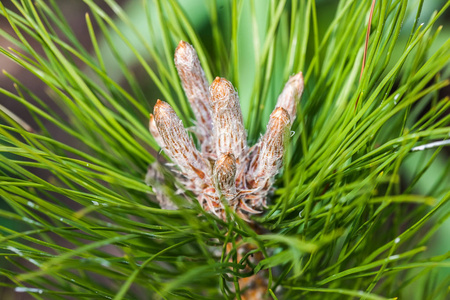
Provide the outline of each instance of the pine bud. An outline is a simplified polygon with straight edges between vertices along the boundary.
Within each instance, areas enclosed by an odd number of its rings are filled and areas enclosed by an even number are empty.
[[[274,176],[278,173],[282,166],[283,158],[286,142],[289,136],[290,127],[291,123],[289,115],[285,109],[281,107],[277,107],[271,114],[265,135],[261,139],[258,149],[259,153],[257,153],[250,164],[249,173],[254,188],[264,188],[268,183],[271,184]]]
[[[202,145],[202,150],[213,151],[211,143],[212,129],[212,123],[211,110],[209,102],[209,96],[208,83],[196,52],[194,48],[189,44],[181,40],[175,51],[174,61],[185,93],[190,103],[196,119],[197,135]]]
[[[276,107],[272,113],[265,133],[257,144],[248,149],[239,98],[232,84],[226,79],[217,77],[209,87],[196,52],[192,46],[182,40],[176,49],[175,64],[185,92],[197,119],[196,125],[192,131],[196,134],[201,147],[200,151],[196,149],[193,141],[188,134],[180,120],[169,104],[158,100],[154,108],[154,116],[150,115],[149,128],[154,138],[171,160],[174,175],[186,188],[194,193],[201,206],[207,211],[224,220],[228,217],[221,197],[228,201],[229,207],[245,220],[251,222],[250,216],[261,213],[266,204],[267,195],[272,188],[275,175],[281,170],[290,128],[296,117],[297,106],[303,91],[303,78],[301,72],[291,77],[286,84],[277,101]],[[151,184],[162,207],[168,207],[157,181]],[[149,171],[148,179],[157,175]]]
[[[231,83],[226,79],[217,77],[213,82],[210,88],[211,98],[211,105],[213,109],[214,135],[214,139],[216,143],[216,151],[218,158],[224,153],[231,153],[235,156],[238,172],[239,172],[243,157],[246,153],[247,146],[246,141],[246,133],[243,122],[243,118],[237,93]]]
[[[160,135],[164,143],[164,151],[179,168],[183,174],[189,179],[195,179],[197,187],[202,188],[211,183],[208,164],[195,147],[193,141],[188,135],[181,121],[168,103],[158,100],[154,107],[154,119]]]

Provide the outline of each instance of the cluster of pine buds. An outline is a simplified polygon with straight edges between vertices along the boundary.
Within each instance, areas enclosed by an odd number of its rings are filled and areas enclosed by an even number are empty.
[[[150,117],[149,129],[155,140],[172,162],[173,171],[186,189],[192,191],[203,208],[223,219],[226,217],[224,202],[242,218],[249,221],[249,215],[261,213],[266,204],[266,198],[271,189],[275,176],[281,169],[287,141],[290,136],[290,128],[296,116],[296,107],[303,91],[303,78],[301,72],[291,77],[278,98],[276,106],[271,114],[265,133],[253,147],[247,147],[247,134],[245,129],[238,95],[230,81],[218,77],[209,85],[195,50],[190,44],[181,40],[175,52],[175,64],[184,90],[194,113],[196,121],[193,131],[198,141],[200,150],[196,148],[194,142],[184,127],[182,122],[168,103],[158,100]],[[154,189],[158,200],[163,208],[169,208],[167,197],[155,185]]]

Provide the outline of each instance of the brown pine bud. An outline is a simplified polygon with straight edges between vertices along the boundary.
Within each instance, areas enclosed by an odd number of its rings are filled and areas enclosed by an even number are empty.
[[[299,73],[289,78],[288,82],[286,83],[284,88],[282,92],[279,96],[277,102],[276,107],[281,107],[285,109],[288,113],[290,117],[291,123],[293,123],[296,117],[297,105],[302,95],[304,87],[302,72]]]
[[[211,105],[213,109],[214,137],[216,148],[217,157],[224,153],[231,153],[235,156],[238,172],[239,172],[242,161],[247,149],[246,137],[246,133],[243,122],[243,118],[237,93],[231,83],[227,79],[216,77],[210,88],[211,98]]]
[[[250,164],[249,170],[248,174],[254,184],[253,188],[264,188],[269,180],[269,184],[273,181],[273,177],[278,173],[282,166],[284,153],[285,153],[285,145],[289,135],[291,123],[289,115],[285,109],[281,107],[277,107],[271,114],[265,135],[262,138],[259,145],[259,153],[257,153]]]
[[[154,119],[160,135],[164,143],[164,151],[179,168],[186,177],[195,181],[198,188],[203,188],[207,185],[211,184],[210,174],[210,170],[206,161],[195,147],[193,142],[187,133],[181,121],[168,103],[158,100],[154,107]]]
[[[216,188],[218,192],[218,196],[223,195],[226,200],[230,201],[235,197],[236,193],[236,181],[235,177],[236,175],[236,164],[234,155],[230,153],[225,153],[220,156],[216,162],[214,166],[213,178],[214,178]]]
[[[196,52],[194,48],[189,44],[181,40],[175,51],[174,61],[184,90],[188,100],[189,100],[197,122],[197,135],[202,145],[202,150],[213,151],[212,146],[212,123],[211,110],[209,102],[209,96],[208,83]]]

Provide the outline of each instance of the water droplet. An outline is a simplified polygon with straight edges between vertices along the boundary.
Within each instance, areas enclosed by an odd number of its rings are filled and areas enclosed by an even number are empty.
[[[16,287],[15,290],[15,292],[20,292],[37,293],[42,294],[44,290],[35,288],[21,287]]]
[[[302,218],[302,214],[303,210],[302,209],[299,213],[299,217]]]
[[[290,133],[290,137],[293,137],[295,135],[295,131],[291,131]]]
[[[99,204],[99,202],[92,200],[93,205],[98,206]]]
[[[93,259],[93,260],[97,261],[101,265],[105,267],[109,267],[111,265],[109,261],[105,259],[98,257]]]
[[[28,201],[27,204],[29,207],[34,208],[38,208],[38,206],[34,203],[30,201]]]
[[[13,252],[22,257],[23,256],[22,252],[18,249],[14,247],[10,246],[8,246],[7,249]]]
[[[400,238],[398,237],[393,241],[397,244],[400,242]]]
[[[23,217],[22,220],[25,222],[36,225],[40,225],[39,223],[27,217]]]
[[[42,265],[35,260],[31,258],[27,258],[27,260],[37,266],[38,266]]]
[[[390,260],[395,260],[399,258],[399,255],[393,255],[387,258]]]

